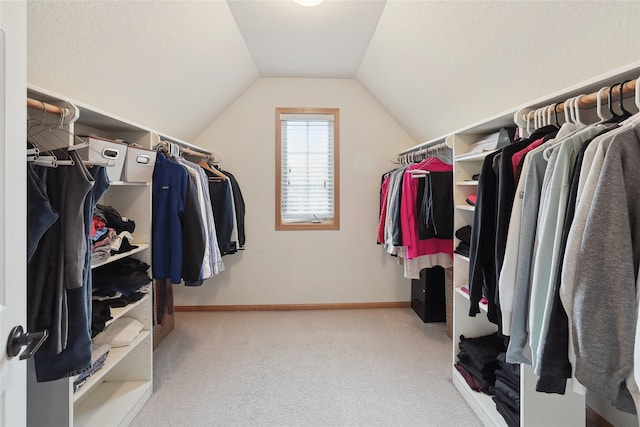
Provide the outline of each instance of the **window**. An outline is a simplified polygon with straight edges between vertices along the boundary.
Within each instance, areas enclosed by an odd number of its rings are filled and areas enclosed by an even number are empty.
[[[316,229],[335,230],[339,229],[339,108],[276,108],[276,230],[312,230]]]

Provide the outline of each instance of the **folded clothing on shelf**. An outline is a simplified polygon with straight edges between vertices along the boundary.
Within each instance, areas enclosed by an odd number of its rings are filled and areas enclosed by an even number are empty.
[[[460,240],[460,242],[454,251],[454,252],[464,256],[469,257],[470,251],[471,226],[467,225],[458,229],[455,233],[455,237]]]
[[[495,386],[493,389],[493,399],[496,405],[496,408],[503,417],[509,427],[516,427],[520,425],[520,365],[506,362],[505,353],[500,353],[497,358],[499,366],[495,373],[496,377]]]
[[[107,344],[113,347],[122,347],[130,345],[143,329],[143,324],[136,319],[123,317],[115,320],[102,332],[95,337],[94,344],[97,345]]]
[[[475,384],[472,384],[467,380],[471,387],[480,388],[480,390],[486,393],[491,394],[495,388],[496,376],[495,372],[499,367],[498,355],[506,351],[505,339],[496,333],[493,334],[474,338],[467,338],[461,334],[459,346],[460,350],[457,356],[459,365],[471,376],[475,379]]]
[[[92,360],[91,369],[75,377],[73,383],[74,393],[88,380],[90,376],[94,374],[98,371],[103,367],[112,345],[104,344],[96,345],[95,342],[92,346]]]

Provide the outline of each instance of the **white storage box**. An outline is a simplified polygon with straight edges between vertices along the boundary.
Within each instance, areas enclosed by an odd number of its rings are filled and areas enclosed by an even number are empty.
[[[127,150],[126,158],[123,173],[123,181],[130,182],[150,182],[152,179],[156,157],[156,153],[155,151],[129,146]]]
[[[110,182],[120,181],[125,160],[127,147],[126,144],[107,139],[90,136],[88,137],[82,137],[87,140],[89,147],[82,149],[80,153],[82,158],[92,162],[96,162],[100,164],[106,163],[106,169]]]

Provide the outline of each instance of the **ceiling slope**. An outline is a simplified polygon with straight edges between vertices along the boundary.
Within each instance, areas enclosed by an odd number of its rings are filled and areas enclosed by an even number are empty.
[[[28,1],[28,76],[29,82],[186,140],[198,135],[259,77],[355,78],[418,141],[422,142],[640,59],[640,2],[526,1],[522,2],[370,0],[329,0],[308,9],[289,0],[159,1]]]
[[[67,1],[63,2],[29,1],[28,6],[28,82],[113,113],[172,136],[187,140],[194,138],[204,129],[258,77],[258,73],[226,2],[211,2]]]
[[[328,0],[314,7],[305,7],[291,1],[226,0],[261,76],[268,77],[354,78],[385,6],[385,0],[371,0],[349,1]]]
[[[617,68],[636,61],[640,56],[640,2],[445,2],[389,0],[357,75],[357,79],[396,119],[418,141],[428,140]]]

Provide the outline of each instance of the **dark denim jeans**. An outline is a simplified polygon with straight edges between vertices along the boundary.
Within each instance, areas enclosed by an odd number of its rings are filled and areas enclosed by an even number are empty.
[[[36,374],[38,381],[50,381],[79,374],[91,368],[91,257],[89,234],[93,210],[97,201],[107,189],[109,184],[105,169],[101,167],[94,167],[90,172],[82,165],[82,161],[75,152],[69,152],[70,157],[76,162],[76,166],[66,166],[54,170],[55,179],[47,180],[47,191],[54,207],[59,213],[62,220],[57,223],[58,227],[52,227],[44,236],[29,269],[34,280],[30,280],[30,294],[41,292],[48,294],[46,298],[38,297],[40,303],[46,308],[53,305],[54,316],[38,317],[38,313],[29,316],[41,326],[50,328],[51,337],[35,355]],[[50,285],[62,294],[52,294],[41,286]],[[68,262],[67,257],[81,252],[84,247],[81,260],[76,258]],[[80,277],[80,286],[67,286],[71,282],[77,282]],[[50,252],[56,246],[64,246],[60,251]]]

